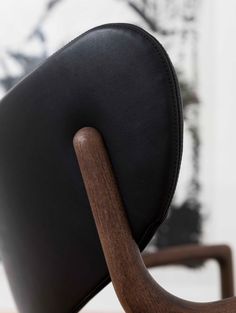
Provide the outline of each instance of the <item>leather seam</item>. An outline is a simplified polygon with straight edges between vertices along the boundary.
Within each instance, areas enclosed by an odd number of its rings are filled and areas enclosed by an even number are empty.
[[[181,121],[181,116],[180,111],[181,101],[177,86],[177,81],[175,77],[175,74],[168,56],[161,44],[152,36],[142,29],[137,26],[131,24],[127,24],[123,23],[119,24],[111,23],[113,24],[107,24],[96,27],[81,35],[83,36],[91,32],[101,29],[111,28],[128,30],[133,31],[147,40],[158,54],[163,61],[163,66],[168,78],[168,83],[170,87],[171,91],[171,98],[173,99],[174,105],[172,109],[172,113],[174,118],[174,124],[172,128],[173,144],[175,152],[177,156],[174,161],[172,165],[174,170],[174,173],[170,181],[167,196],[163,202],[160,208],[164,211],[160,218],[157,219],[147,227],[142,237],[138,240],[140,245],[144,245],[146,240],[147,235],[155,229],[156,225],[160,225],[163,221],[167,213],[177,181],[182,151],[182,141],[178,139],[182,132]],[[100,281],[96,287],[75,306],[73,308],[71,312],[75,313],[79,310],[100,290],[107,285],[110,280],[109,274]],[[60,50],[55,54],[57,54],[61,52],[69,46],[78,40],[82,36],[80,36],[71,42],[65,47]],[[161,49],[162,51],[158,50]]]

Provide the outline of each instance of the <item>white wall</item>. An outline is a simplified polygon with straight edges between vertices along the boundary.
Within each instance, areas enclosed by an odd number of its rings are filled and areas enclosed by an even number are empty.
[[[236,141],[234,137],[236,133],[236,125],[235,120],[236,108],[235,93],[236,87],[234,75],[236,68],[236,21],[235,17],[236,7],[236,2],[232,0],[225,1],[221,0],[205,0],[205,5],[207,9],[208,13],[204,18],[205,22],[202,31],[201,60],[201,93],[203,101],[201,113],[201,126],[203,146],[202,165],[202,176],[204,184],[203,189],[203,201],[208,210],[209,215],[205,224],[205,241],[210,242],[226,242],[236,249],[235,231],[236,205],[235,201],[236,189]]]

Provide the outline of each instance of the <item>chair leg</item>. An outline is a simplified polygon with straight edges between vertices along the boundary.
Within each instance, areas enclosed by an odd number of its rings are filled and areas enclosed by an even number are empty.
[[[74,138],[74,147],[93,214],[99,236],[108,268],[116,293],[126,313],[231,313],[236,312],[236,298],[229,298],[221,301],[209,303],[196,303],[183,300],[172,295],[167,292],[157,284],[147,270],[142,259],[140,252],[136,243],[133,238],[119,191],[115,179],[110,161],[104,144],[101,136],[94,128],[85,128],[78,131]]]
[[[222,299],[234,296],[234,280],[233,269],[232,252],[229,246],[225,245],[185,245],[163,249],[156,252],[143,254],[143,259],[146,266],[150,268],[158,266],[175,265],[186,265],[192,261],[205,261],[211,259],[215,260],[218,264],[220,269],[221,287],[221,291]]]

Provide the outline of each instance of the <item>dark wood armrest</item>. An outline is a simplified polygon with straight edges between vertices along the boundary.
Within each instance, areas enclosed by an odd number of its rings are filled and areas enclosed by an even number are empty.
[[[172,295],[167,292],[155,282],[147,270],[137,245],[133,238],[122,202],[113,173],[111,164],[108,156],[101,136],[94,128],[83,128],[74,136],[74,145],[87,193],[100,239],[113,285],[120,301],[126,313],[231,313],[236,312],[236,298],[232,297],[224,300],[210,303],[196,303],[183,300]]]
[[[225,245],[184,245],[180,246],[168,248],[155,252],[143,254],[144,263],[149,268],[158,266],[175,265],[186,265],[193,261],[203,261],[211,259],[215,260],[219,264],[221,280],[221,289],[222,299],[234,296],[234,282],[233,267],[232,252],[229,246]]]

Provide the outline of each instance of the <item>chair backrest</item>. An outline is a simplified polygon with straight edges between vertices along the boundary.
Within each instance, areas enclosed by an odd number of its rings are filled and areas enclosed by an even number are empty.
[[[18,307],[22,313],[70,313],[78,311],[85,303],[110,281],[106,265],[72,144],[74,134],[84,126],[90,126],[99,130],[103,137],[108,151],[135,240],[141,249],[145,247],[165,217],[175,189],[182,153],[182,115],[178,84],[173,67],[163,47],[150,35],[136,26],[127,24],[109,24],[92,29],[74,40],[51,57],[7,94],[0,103],[0,231],[3,260]]]

